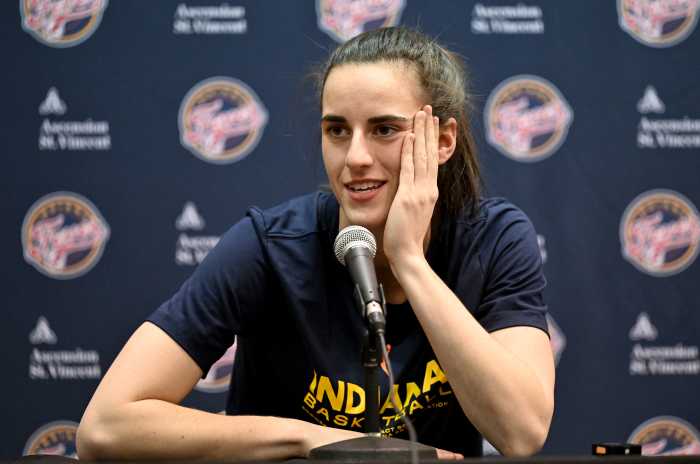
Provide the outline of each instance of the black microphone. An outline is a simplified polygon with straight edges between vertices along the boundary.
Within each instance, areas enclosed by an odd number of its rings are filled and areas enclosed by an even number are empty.
[[[335,255],[339,262],[348,268],[356,288],[356,294],[362,306],[364,315],[373,329],[378,333],[384,333],[386,324],[383,306],[384,301],[383,294],[377,281],[373,260],[376,253],[376,241],[372,233],[362,226],[352,225],[341,230],[334,242]]]

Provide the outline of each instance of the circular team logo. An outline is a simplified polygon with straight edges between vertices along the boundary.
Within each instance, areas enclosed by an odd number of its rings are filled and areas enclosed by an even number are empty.
[[[46,45],[61,48],[70,47],[80,44],[92,35],[100,24],[103,13],[107,5],[107,0],[20,0],[20,10],[22,27],[35,38]]]
[[[621,28],[635,39],[645,45],[660,48],[673,46],[687,38],[694,29],[697,23],[700,4],[699,0],[617,0],[618,14]]]
[[[698,253],[698,245],[700,241],[700,217],[694,205],[679,193],[668,190],[653,190],[640,195],[625,209],[620,226],[620,236],[623,256],[641,271],[654,276],[668,276],[681,272],[694,261]]]
[[[366,31],[397,25],[405,5],[405,0],[316,0],[316,6],[319,28],[335,40],[342,43]]]
[[[268,118],[267,112],[256,94],[245,84],[235,79],[224,77],[214,77],[201,82],[189,91],[182,102],[179,113],[179,126],[181,143],[196,156],[208,162],[219,164],[231,163],[242,159],[254,149],[261,137]]]
[[[23,455],[52,455],[68,457],[77,459],[76,440],[76,435],[78,424],[71,421],[56,421],[47,424],[35,431],[28,440],[23,451]]]
[[[488,98],[484,112],[487,141],[506,156],[517,161],[526,162],[539,161],[552,155],[564,141],[573,118],[573,113],[569,105],[556,87],[545,79],[535,76],[521,75],[510,78],[498,85]]]
[[[689,423],[679,418],[671,416],[658,416],[644,422],[634,430],[629,438],[628,442],[642,445],[642,454],[650,456],[661,455],[695,455],[700,454],[700,433]]]
[[[87,272],[99,261],[109,236],[110,231],[108,225],[94,204],[80,195],[68,192],[57,192],[45,196],[34,203],[26,215],[23,223],[21,235],[25,259],[38,270],[50,277],[61,279],[75,278]]]
[[[234,343],[219,360],[214,363],[209,370],[205,378],[199,380],[195,387],[196,390],[207,393],[221,393],[227,391],[229,387],[235,357],[237,342]]]

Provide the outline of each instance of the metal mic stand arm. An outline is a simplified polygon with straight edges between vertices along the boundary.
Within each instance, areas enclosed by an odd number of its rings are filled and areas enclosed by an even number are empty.
[[[379,417],[379,402],[380,392],[378,379],[381,360],[381,351],[379,335],[377,328],[369,321],[367,308],[369,304],[377,302],[372,302],[366,303],[363,299],[359,286],[356,285],[355,290],[356,301],[361,310],[366,326],[363,337],[362,362],[365,373],[365,394],[366,398],[365,417],[365,423],[364,430],[367,436],[373,436],[377,437],[381,436],[381,429]],[[385,297],[382,285],[379,285],[381,300],[381,310],[384,316],[386,313]],[[383,327],[379,330],[383,331]]]
[[[364,369],[365,379],[366,405],[364,414],[365,418],[365,423],[364,430],[367,436],[381,436],[379,416],[379,394],[378,373],[380,362],[379,356],[380,351],[377,349],[376,338],[370,330],[366,330],[363,342],[362,361]]]

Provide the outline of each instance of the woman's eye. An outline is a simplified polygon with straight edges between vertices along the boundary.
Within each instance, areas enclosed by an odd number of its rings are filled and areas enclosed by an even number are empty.
[[[329,136],[334,137],[342,137],[346,135],[347,133],[346,129],[341,126],[330,126],[326,128],[326,132]]]
[[[387,136],[393,135],[396,131],[397,130],[393,127],[389,126],[377,126],[375,130],[375,133],[380,136],[386,137]]]

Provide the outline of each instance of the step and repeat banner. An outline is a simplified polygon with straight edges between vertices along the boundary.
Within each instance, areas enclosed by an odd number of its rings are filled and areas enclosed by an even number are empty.
[[[221,236],[252,205],[270,207],[290,197],[315,190],[324,180],[319,144],[318,106],[306,76],[336,45],[365,30],[397,24],[419,27],[465,57],[476,102],[472,118],[489,195],[505,196],[526,211],[536,227],[548,282],[551,340],[557,363],[556,412],[544,454],[589,454],[592,441],[641,442],[645,454],[700,454],[700,350],[700,264],[696,261],[700,239],[700,41],[698,0],[600,0],[568,3],[555,0],[432,1],[406,0],[340,0],[254,1],[22,0],[1,2],[0,48],[3,53],[1,139],[3,297],[2,352],[3,366],[0,457],[39,453],[75,456],[75,428],[97,384],[132,331],[189,276]],[[185,400],[187,406],[221,412],[236,351],[234,344]]]

